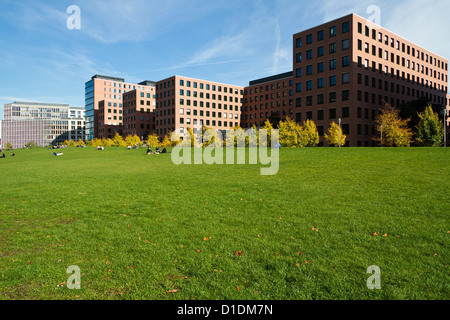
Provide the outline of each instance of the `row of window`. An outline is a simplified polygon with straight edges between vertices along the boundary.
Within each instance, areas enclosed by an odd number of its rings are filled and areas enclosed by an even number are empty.
[[[395,69],[391,67],[389,71],[389,66],[383,66],[380,62],[377,69],[377,65],[375,61],[372,61],[372,65],[371,67],[373,72],[379,71],[380,73],[389,74],[393,77],[395,76],[399,79],[404,81],[416,83],[423,86],[436,90],[443,92],[447,92],[448,87],[440,84],[436,82],[430,81],[430,80],[413,75],[404,71],[400,71],[399,69]],[[358,55],[357,62],[358,67],[365,67],[366,69],[370,69],[370,59],[365,59],[363,64],[363,58]],[[445,77],[447,81],[447,74]]]
[[[199,90],[204,90],[222,92],[232,94],[243,94],[243,90],[240,90],[236,88],[228,87],[220,85],[214,85],[195,82],[195,81],[180,79],[179,81],[179,85],[183,87],[192,88],[196,89],[197,88],[201,89]],[[157,84],[157,88],[160,90],[172,87],[175,87],[175,79],[171,79],[171,80],[161,82],[161,83]]]
[[[397,64],[417,72],[421,72],[421,73],[439,80],[447,82],[447,76],[443,71],[442,73],[439,71],[420,64],[400,56],[401,55],[396,55],[392,52],[378,48],[373,44],[371,50],[373,56],[379,56],[377,57]],[[364,46],[364,50],[366,53],[370,53],[370,45],[366,42]],[[361,51],[363,50],[362,44],[362,40],[358,40],[358,50]]]
[[[347,21],[343,23],[342,24],[341,30],[342,34],[344,34],[350,32],[350,23],[351,22]],[[329,38],[334,38],[337,34],[337,26],[333,26],[328,29],[328,32]],[[319,30],[317,33],[317,41],[323,41],[325,38],[325,30]],[[306,35],[306,45],[312,44],[314,35],[312,33]],[[297,37],[296,40],[296,47],[299,48],[303,46],[303,41],[302,37]]]
[[[350,47],[350,41],[349,39],[345,39],[343,40],[342,41],[342,50],[340,51],[345,51],[349,49]],[[333,54],[337,52],[337,47],[336,42],[332,42],[334,43],[329,44],[329,54]],[[317,57],[323,57],[325,54],[325,47],[320,45],[317,49]],[[306,60],[309,60],[313,59],[313,51],[314,50],[310,49],[306,51]],[[298,63],[302,62],[303,58],[303,52],[299,52],[297,53],[296,54],[296,62]]]
[[[180,96],[185,96],[189,97],[198,98],[198,97],[202,99],[204,98],[209,99],[216,100],[222,101],[222,98],[224,102],[230,101],[228,102],[233,102],[233,96],[219,95],[207,93],[205,95],[202,91],[198,94],[197,90],[192,92],[189,90],[184,91],[183,89],[180,89],[180,93],[179,91]],[[234,97],[234,102],[236,103],[240,102],[238,97]],[[242,97],[241,100],[242,102]]]
[[[372,33],[372,40],[378,40],[379,42],[396,49],[411,56],[421,60],[425,62],[447,71],[448,69],[448,64],[422,51],[404,43],[400,43],[400,41],[386,35],[383,36],[383,33],[374,29],[370,30],[369,26],[365,26],[365,36],[370,37],[370,33]],[[362,23],[358,23],[358,33],[363,34],[363,27]]]
[[[261,93],[265,91],[274,90],[285,88],[289,86],[290,87],[292,87],[293,83],[293,80],[289,80],[288,82],[285,81],[281,83],[281,82],[276,83],[276,86],[273,82],[270,86],[270,88],[268,84],[264,85],[266,86],[262,86],[251,88],[247,88],[249,89],[244,90],[244,95],[246,95],[261,92]]]

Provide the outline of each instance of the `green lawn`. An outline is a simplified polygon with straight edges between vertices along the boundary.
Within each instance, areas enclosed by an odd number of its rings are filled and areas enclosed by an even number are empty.
[[[173,165],[170,155],[144,156],[145,150],[108,149],[99,152],[91,148],[64,149],[64,157],[52,157],[53,151],[43,149],[17,150],[15,156],[0,160],[0,299],[196,299],[291,300],[314,299],[449,299],[449,265],[450,150],[422,148],[395,149],[383,148],[340,148],[280,149],[280,170],[275,176],[260,176],[260,165]],[[371,264],[381,267],[381,290],[369,290],[366,285],[367,269]],[[81,269],[81,290],[69,290],[64,284],[70,276],[66,271],[73,264]]]

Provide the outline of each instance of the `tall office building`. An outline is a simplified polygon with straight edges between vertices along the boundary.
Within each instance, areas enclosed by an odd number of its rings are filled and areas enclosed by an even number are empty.
[[[293,62],[295,118],[303,120],[312,119],[317,125],[325,130],[331,122],[342,120],[342,130],[347,136],[349,146],[375,146],[372,137],[377,134],[374,120],[386,102],[397,108],[404,103],[426,96],[431,103],[445,106],[448,89],[448,60],[441,57],[385,29],[380,27],[357,15],[353,14],[341,18],[293,35]],[[325,143],[322,135],[321,142]]]
[[[171,131],[176,131],[182,134],[186,134],[188,127],[192,129],[194,133],[201,132],[202,127],[207,127],[211,129],[224,130],[230,129],[240,124],[243,95],[243,88],[238,86],[231,85],[195,79],[179,76],[172,77],[156,83],[156,133],[161,137],[167,134]]]
[[[66,104],[34,103],[33,102],[16,102],[4,105],[4,119],[2,122],[2,128],[3,148],[8,142],[12,144],[13,148],[21,148],[29,142],[33,142],[42,147],[53,145],[61,144],[66,140],[74,139],[73,140],[84,139],[85,123],[84,112],[84,108],[71,107]]]
[[[100,75],[94,75],[89,82],[85,82],[85,99],[86,121],[86,140],[92,140],[95,138],[102,138],[117,132],[122,133],[123,117],[123,94],[129,91],[138,89],[148,92],[154,92],[154,86],[148,85],[151,81],[145,81],[138,84],[126,83],[123,78],[119,78]],[[102,105],[104,106],[102,120],[99,119],[99,109],[101,101],[104,101]]]

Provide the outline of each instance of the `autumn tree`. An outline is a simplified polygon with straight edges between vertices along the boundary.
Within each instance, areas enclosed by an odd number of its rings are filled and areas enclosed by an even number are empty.
[[[271,147],[271,137],[272,131],[274,128],[272,124],[268,118],[264,123],[262,129],[267,131],[267,142],[260,146],[265,147]]]
[[[125,144],[128,146],[142,145],[142,142],[140,138],[135,134],[136,135],[128,135],[125,139]]]
[[[419,121],[418,125],[416,127],[417,132],[416,136],[416,140],[419,145],[433,147],[437,147],[441,145],[443,141],[444,135],[444,124],[440,120],[438,114],[434,112],[431,105],[429,105],[423,113],[418,113]]]
[[[109,145],[107,146],[118,147],[122,147],[126,146],[125,141],[124,141],[122,136],[117,132],[116,131],[115,135],[112,140],[109,141]]]
[[[379,133],[379,137],[376,137],[374,140],[381,142],[383,146],[396,147],[409,147],[412,141],[413,133],[411,129],[408,126],[409,119],[402,119],[399,115],[399,110],[395,108],[388,104],[386,104],[384,109],[381,110],[381,112],[376,119],[377,129]]]
[[[83,141],[80,137],[76,145],[79,146],[84,146],[82,147],[86,146],[86,143],[84,142]]]
[[[346,141],[346,135],[344,135],[341,129],[338,124],[337,124],[333,121],[330,125],[328,129],[328,131],[325,135],[325,138],[329,145],[332,146],[336,147],[340,145],[345,147]]]
[[[311,120],[308,119],[303,125],[303,133],[306,137],[306,141],[307,141],[306,147],[314,147],[318,145],[320,140],[320,139],[316,124]]]
[[[156,133],[152,133],[147,136],[146,143],[149,147],[159,147],[160,145],[159,137]]]

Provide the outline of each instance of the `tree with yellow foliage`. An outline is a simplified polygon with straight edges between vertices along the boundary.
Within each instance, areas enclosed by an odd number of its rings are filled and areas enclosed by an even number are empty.
[[[376,118],[377,128],[380,136],[373,139],[382,143],[382,146],[395,147],[409,147],[412,141],[413,134],[412,130],[408,128],[408,123],[410,119],[403,120],[399,115],[399,110],[395,108],[388,104],[386,104],[384,109],[381,110],[381,114]]]
[[[337,125],[334,121],[330,124],[327,135],[325,133],[325,138],[330,146],[335,146],[335,147],[339,146],[339,135],[340,137],[340,144],[341,146],[345,146],[346,142],[346,135],[343,134],[341,129],[338,124]]]

